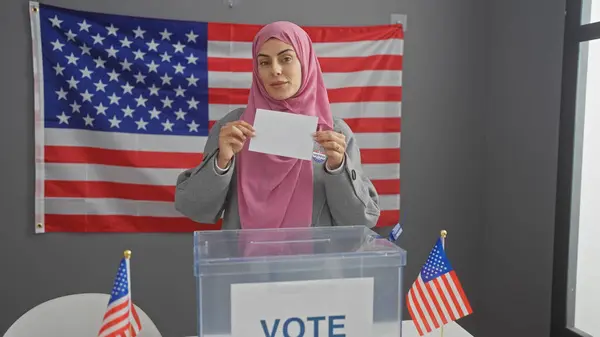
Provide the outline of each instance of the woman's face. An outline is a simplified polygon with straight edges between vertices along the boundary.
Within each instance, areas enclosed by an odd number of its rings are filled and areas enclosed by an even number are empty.
[[[266,41],[259,50],[257,57],[259,76],[267,92],[273,99],[284,100],[294,96],[298,91],[302,83],[302,74],[301,65],[292,46],[285,43],[277,39],[273,38]]]

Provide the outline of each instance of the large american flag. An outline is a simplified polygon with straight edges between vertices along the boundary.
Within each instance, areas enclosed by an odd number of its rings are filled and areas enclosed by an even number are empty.
[[[420,336],[432,331],[472,313],[472,309],[460,282],[445,253],[441,238],[439,238],[429,255],[418,276],[410,288],[406,297],[407,308]]]
[[[129,259],[124,256],[121,261],[115,278],[108,305],[100,329],[98,333],[98,337],[134,337],[138,335],[142,328],[139,316],[132,301],[131,294],[130,269]]]
[[[210,127],[228,112],[246,104],[251,80],[251,42],[260,25],[179,21],[83,12],[31,2],[36,128],[36,232],[173,232],[220,228],[220,224],[198,224],[184,217],[174,209],[175,182],[178,174],[199,164]],[[378,226],[393,225],[399,221],[400,195],[400,141],[402,84],[403,31],[399,24],[363,27],[304,27],[312,38],[322,66],[334,115],[344,118],[356,135],[366,176],[371,178],[380,196],[381,215]]]

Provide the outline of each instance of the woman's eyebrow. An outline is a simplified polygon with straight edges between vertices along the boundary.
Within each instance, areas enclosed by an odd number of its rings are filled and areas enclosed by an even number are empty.
[[[277,53],[279,54],[276,55],[280,55],[286,52],[290,51],[294,52],[293,51],[292,49],[286,49],[284,50],[283,50]],[[258,56],[268,57],[268,55],[263,54],[259,53]]]

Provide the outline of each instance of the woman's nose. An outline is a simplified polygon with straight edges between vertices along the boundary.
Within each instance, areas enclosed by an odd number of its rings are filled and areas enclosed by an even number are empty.
[[[274,63],[272,69],[273,74],[276,75],[280,75],[282,71],[282,67],[277,63]]]

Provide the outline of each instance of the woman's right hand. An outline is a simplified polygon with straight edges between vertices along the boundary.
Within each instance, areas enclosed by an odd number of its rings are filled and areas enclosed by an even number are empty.
[[[242,148],[247,139],[254,136],[254,128],[248,123],[241,120],[226,123],[220,130],[219,137],[219,144],[218,167],[225,168],[229,163],[234,155],[238,153]]]

